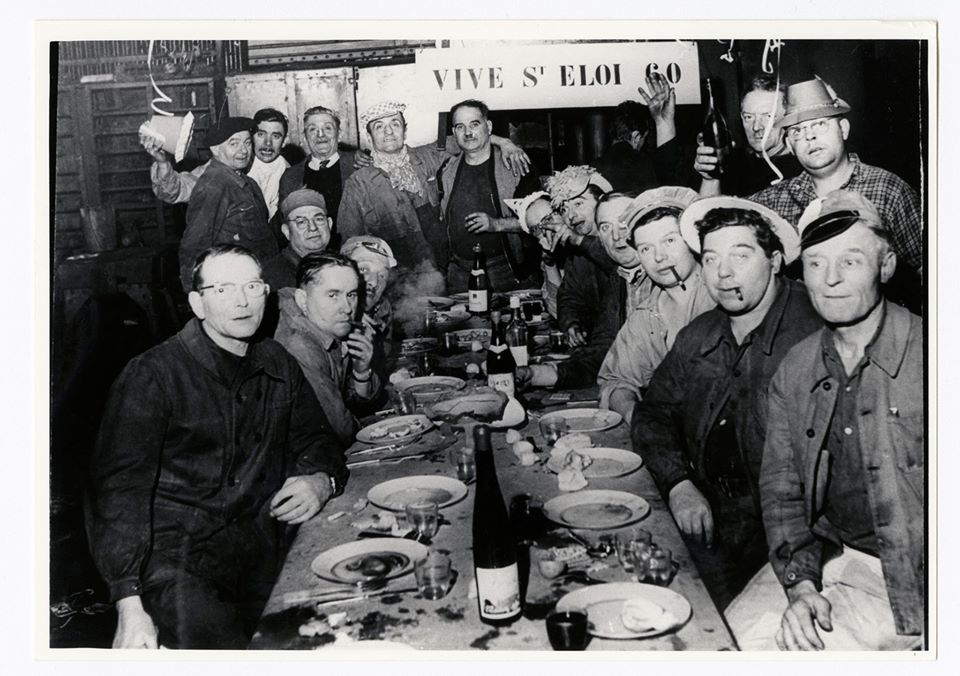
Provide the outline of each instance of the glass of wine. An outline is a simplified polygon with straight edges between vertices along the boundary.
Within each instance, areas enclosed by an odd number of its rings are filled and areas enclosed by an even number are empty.
[[[585,649],[589,639],[588,628],[588,618],[586,612],[576,611],[562,612],[558,611],[550,614],[546,620],[547,633],[550,643],[554,650],[563,651],[577,651]]]

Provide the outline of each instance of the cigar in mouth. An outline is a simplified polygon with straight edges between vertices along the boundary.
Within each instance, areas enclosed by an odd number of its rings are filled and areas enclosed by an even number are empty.
[[[740,287],[736,287],[734,290],[737,296],[738,300],[742,302],[744,298]]]
[[[675,267],[676,266],[669,266],[670,271],[672,272],[675,277],[678,284],[682,290],[686,291],[686,287],[684,282],[681,278]]]

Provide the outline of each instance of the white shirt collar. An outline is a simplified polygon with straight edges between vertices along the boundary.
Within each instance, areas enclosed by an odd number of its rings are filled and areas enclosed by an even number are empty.
[[[329,168],[338,161],[340,157],[339,152],[335,152],[323,165],[323,168]],[[308,165],[311,169],[316,170],[320,169],[321,167],[320,161],[311,155]]]

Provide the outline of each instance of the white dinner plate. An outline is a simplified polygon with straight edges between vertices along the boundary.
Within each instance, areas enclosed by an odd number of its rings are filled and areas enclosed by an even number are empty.
[[[566,420],[569,433],[581,432],[585,433],[598,432],[613,428],[622,422],[622,416],[615,411],[595,408],[571,408],[564,410],[550,412],[541,417],[541,424],[545,421],[557,419],[562,419]]]
[[[393,416],[364,427],[357,434],[357,440],[362,443],[375,444],[381,444],[400,443],[418,438],[433,426],[432,420],[421,414],[410,414],[412,415]]]
[[[444,326],[449,326],[462,323],[471,318],[471,314],[467,311],[447,310],[438,310],[435,314],[435,320],[438,327],[442,330]]]
[[[638,639],[651,637],[676,630],[686,623],[692,613],[690,603],[681,595],[665,587],[633,582],[615,582],[584,587],[566,595],[557,603],[556,611],[567,612],[577,610],[586,612],[588,617],[588,629],[591,634],[600,638],[623,639]],[[635,598],[661,607],[663,614],[651,620],[651,626],[645,630],[635,631],[623,626],[622,617],[624,603]]]
[[[418,475],[389,480],[373,486],[368,492],[367,497],[369,501],[380,508],[396,511],[403,511],[408,503],[424,501],[435,501],[441,509],[460,501],[467,495],[467,487],[461,481],[441,475]]]
[[[622,491],[599,489],[592,489],[558,496],[547,501],[543,508],[545,516],[553,522],[572,528],[595,529],[615,529],[643,519],[650,511],[650,504],[639,496]]]
[[[543,298],[543,289],[531,288],[529,289],[524,289],[511,291],[506,293],[507,298],[518,297],[522,300],[538,300]]]
[[[429,337],[414,338],[404,339],[401,344],[401,352],[406,355],[417,354],[437,349],[437,339]]]
[[[320,577],[335,582],[349,584],[361,583],[367,580],[392,579],[411,573],[415,562],[428,554],[428,548],[421,543],[400,538],[367,538],[334,547],[318,555],[311,564],[311,570]]]
[[[639,455],[623,449],[602,447],[576,449],[576,452],[581,455],[590,457],[593,462],[583,469],[583,476],[588,479],[595,478],[611,478],[623,476],[639,469],[642,465],[642,460]],[[563,468],[562,458],[552,457],[547,461],[547,468],[558,474]]]
[[[465,381],[459,378],[443,376],[426,376],[407,379],[395,384],[396,390],[410,392],[419,403],[435,401],[446,394],[461,389],[465,386]]]

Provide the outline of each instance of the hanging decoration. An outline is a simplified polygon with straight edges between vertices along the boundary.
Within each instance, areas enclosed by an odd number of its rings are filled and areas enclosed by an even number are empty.
[[[785,43],[778,39],[766,39],[761,61],[761,67],[764,73],[769,74],[776,72],[776,82],[775,91],[779,91],[781,83],[781,67],[780,69],[782,47]],[[773,96],[771,100],[771,107],[762,139],[762,156],[777,177],[769,185],[775,185],[783,181],[784,175],[771,159],[766,146],[767,140],[773,132],[778,107],[780,103],[780,96]],[[771,61],[771,51],[776,53],[776,69]]]
[[[736,40],[735,39],[731,39],[726,53],[720,56],[720,59],[729,63],[733,63],[734,59],[733,52]],[[727,42],[727,40],[718,40],[718,42],[722,44]]]
[[[151,40],[148,47],[148,70],[151,85],[157,96],[151,100],[151,108],[157,114],[140,126],[139,132],[142,137],[147,137],[153,140],[157,146],[174,156],[175,162],[181,162],[192,139],[194,122],[193,114],[189,111],[184,117],[176,116],[171,112],[161,109],[158,104],[164,103],[169,104],[173,103],[172,99],[163,92],[156,83],[153,73],[153,59],[154,41]]]

